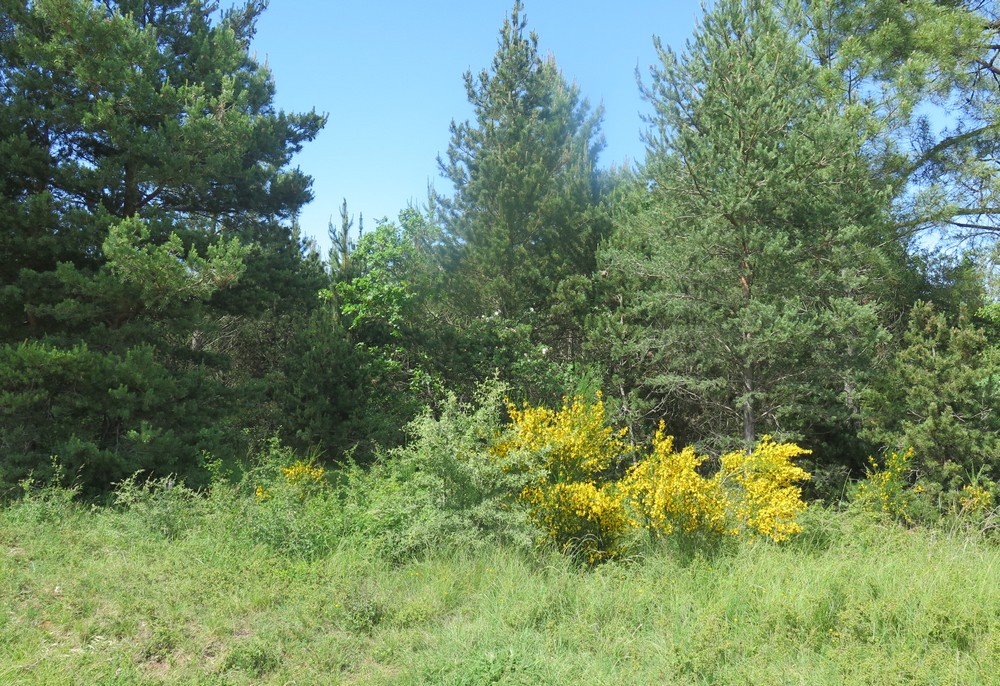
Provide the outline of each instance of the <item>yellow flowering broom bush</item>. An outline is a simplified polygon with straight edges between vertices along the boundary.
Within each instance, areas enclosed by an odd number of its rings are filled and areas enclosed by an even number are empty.
[[[718,479],[705,478],[697,471],[707,459],[697,455],[692,446],[677,453],[673,448],[673,436],[664,436],[662,423],[653,440],[653,449],[651,455],[634,466],[622,481],[622,490],[645,527],[661,535],[669,535],[679,531],[688,534],[703,533],[711,535],[721,535],[727,532],[726,500]]]
[[[812,453],[792,443],[776,443],[768,436],[763,436],[752,451],[736,451],[721,456],[721,468],[714,478],[727,495],[732,519],[744,530],[779,542],[803,530],[794,518],[806,508],[801,490],[796,484],[811,478],[809,473],[793,463],[793,458]]]
[[[297,460],[288,467],[280,467],[280,472],[284,480],[284,485],[290,488],[301,499],[305,499],[307,495],[321,490],[324,484],[325,471],[323,467],[315,464],[311,461]],[[271,490],[262,485],[256,485],[255,490],[255,496],[258,501],[264,501],[272,498]]]
[[[554,481],[563,482],[592,480],[608,470],[616,458],[628,452],[631,448],[624,441],[625,430],[615,431],[606,426],[604,405],[599,392],[594,402],[590,404],[580,397],[565,400],[560,410],[553,410],[543,407],[533,407],[526,403],[520,408],[508,403],[508,411],[513,423],[513,435],[494,449],[497,454],[504,455],[511,451],[523,451],[528,458],[527,468],[542,468]]]
[[[987,512],[993,507],[994,501],[993,495],[989,490],[978,484],[971,484],[963,487],[959,499],[959,512],[963,514],[980,515]]]
[[[952,507],[951,518],[951,525],[954,530],[963,530],[980,533],[995,532],[1000,526],[1000,509],[995,507],[994,490],[996,486],[992,481],[986,480],[980,484],[981,475],[977,475],[975,482],[964,486],[956,495],[956,501]]]
[[[530,476],[519,496],[529,505],[530,518],[542,529],[546,538],[564,550],[577,552],[592,563],[613,557],[620,552],[619,539],[631,526],[617,484],[606,477],[609,469],[631,449],[624,440],[624,430],[615,432],[606,425],[603,401],[599,395],[591,404],[580,397],[565,401],[559,411],[541,407],[507,405],[513,425],[510,435],[493,448],[494,456],[505,461],[505,469],[520,469]]]
[[[672,437],[665,436],[662,424],[653,440],[651,453],[631,467],[622,479],[614,480],[611,472],[632,457],[635,450],[623,440],[625,433],[606,426],[603,402],[599,395],[592,404],[578,397],[564,402],[560,411],[527,405],[507,408],[514,424],[508,437],[494,447],[494,457],[505,460],[505,469],[521,469],[532,476],[519,494],[546,538],[563,549],[577,551],[593,563],[621,554],[626,533],[643,527],[659,535],[683,534],[715,539],[727,535],[760,535],[779,542],[802,530],[795,517],[806,508],[798,483],[810,478],[808,472],[793,463],[794,458],[810,452],[790,443],[780,444],[765,436],[752,451],[735,451],[722,456],[715,474],[703,474],[708,458],[697,454],[692,446],[676,452]]]
[[[765,435],[752,451],[736,451],[721,456],[719,469],[710,477],[698,472],[709,458],[701,456],[690,446],[679,452],[674,451],[672,437],[664,437],[662,425],[654,438],[652,454],[632,468],[622,481],[622,490],[646,528],[662,536],[677,532],[711,538],[726,535],[761,535],[776,541],[784,540],[802,529],[794,519],[806,506],[796,483],[810,478],[809,473],[792,463],[793,458],[809,452],[793,444],[777,444]]]
[[[311,461],[297,460],[290,467],[281,467],[281,472],[288,486],[298,493],[300,499],[304,499],[307,495],[320,489],[324,483],[325,469],[321,466],[315,464]]]
[[[870,457],[865,479],[858,483],[853,500],[864,511],[884,515],[901,520],[909,519],[914,491],[910,486],[912,472],[911,463],[915,453],[912,448],[902,453],[891,452],[885,457],[884,464],[880,467],[874,458]]]
[[[526,488],[522,493],[522,498],[529,504],[532,518],[545,532],[547,538],[560,546],[563,550],[580,554],[589,562],[596,563],[615,556],[622,552],[620,536],[633,525],[624,508],[621,496],[612,484],[597,485],[591,482],[575,482],[548,484]]]

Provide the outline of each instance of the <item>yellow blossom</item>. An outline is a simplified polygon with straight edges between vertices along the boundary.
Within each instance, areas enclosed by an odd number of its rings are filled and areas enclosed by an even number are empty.
[[[672,534],[678,529],[686,533],[703,532],[722,535],[726,529],[726,515],[725,499],[717,481],[705,478],[697,472],[706,459],[697,455],[692,446],[676,453],[673,448],[673,437],[665,436],[662,423],[653,440],[653,451],[650,456],[633,467],[622,481],[622,490],[630,499],[635,509],[646,520],[648,528],[662,535]]]
[[[731,490],[736,514],[750,532],[759,534],[777,541],[785,540],[792,534],[801,532],[801,527],[794,518],[807,507],[801,498],[801,489],[794,484],[811,478],[808,472],[793,463],[792,459],[811,452],[791,443],[777,444],[768,436],[763,436],[752,452],[736,451],[722,456],[720,470],[715,480],[734,482],[738,487]]]
[[[710,478],[698,472],[708,458],[697,455],[693,447],[688,447],[679,452],[674,451],[672,437],[664,437],[662,424],[653,441],[653,451],[650,457],[636,465],[623,480],[622,488],[651,531],[667,536],[677,531],[713,536],[738,535],[744,531],[780,541],[801,530],[794,517],[807,507],[801,498],[801,489],[794,483],[811,478],[806,471],[792,463],[793,458],[809,452],[793,444],[777,444],[765,435],[752,452],[738,451],[721,456],[720,469]]]
[[[290,466],[281,468],[281,472],[289,486],[298,491],[300,498],[304,499],[309,491],[320,486],[323,482],[325,472],[324,467],[300,460],[299,460]]]
[[[565,399],[559,411],[541,407],[507,405],[513,424],[511,437],[494,448],[494,453],[505,460],[512,454],[524,455],[523,469],[538,476],[520,492],[521,497],[530,507],[529,514],[545,533],[546,538],[564,549],[577,551],[590,562],[597,562],[619,554],[618,537],[631,526],[620,495],[614,484],[603,478],[611,466],[631,450],[623,440],[624,431],[614,431],[606,425],[603,401],[598,393],[593,403],[580,398]]]
[[[909,514],[912,494],[919,490],[909,488],[911,469],[910,465],[915,452],[912,448],[903,453],[891,452],[887,455],[881,468],[873,458],[869,456],[869,466],[866,473],[866,478],[858,484],[854,499],[863,510],[885,514],[891,517],[905,519]]]
[[[567,550],[577,550],[593,563],[622,553],[620,543],[628,529],[644,527],[663,536],[679,532],[717,537],[747,533],[781,541],[802,530],[795,517],[806,508],[798,483],[811,477],[792,460],[810,452],[792,444],[777,444],[765,435],[753,451],[735,451],[722,456],[715,474],[704,475],[708,457],[698,455],[693,446],[675,451],[673,437],[666,436],[662,422],[653,440],[651,454],[637,462],[618,482],[610,478],[612,468],[625,462],[635,449],[624,442],[625,430],[616,431],[606,425],[603,403],[599,394],[593,403],[581,399],[565,400],[560,410],[529,406],[508,406],[513,425],[510,435],[493,449],[496,457],[534,477],[519,494],[548,540]]]
[[[962,490],[962,494],[959,500],[962,513],[979,513],[988,510],[993,504],[993,495],[986,489],[978,485],[967,485]]]

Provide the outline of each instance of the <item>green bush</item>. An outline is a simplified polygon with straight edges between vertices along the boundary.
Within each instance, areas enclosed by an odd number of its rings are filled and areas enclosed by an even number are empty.
[[[115,505],[126,508],[144,528],[168,539],[178,538],[192,527],[203,512],[201,499],[198,494],[173,476],[142,480],[140,471],[119,482],[115,490]]]
[[[405,446],[385,452],[368,472],[356,467],[344,470],[340,487],[346,533],[369,540],[393,559],[401,559],[443,546],[501,543],[522,547],[531,545],[537,534],[516,496],[526,483],[523,475],[505,468],[489,451],[500,434],[504,387],[496,382],[480,387],[474,406],[460,401],[451,394],[438,410],[437,417],[428,409],[408,426],[409,443]]]
[[[293,557],[315,558],[329,552],[341,532],[339,500],[315,454],[303,459],[277,438],[270,438],[264,445],[236,482],[232,484],[216,473],[209,498],[209,507],[219,525],[227,529],[231,539],[242,541],[250,545],[264,545],[276,553]]]
[[[64,469],[58,457],[54,456],[50,458],[50,463],[46,478],[36,480],[31,473],[19,482],[20,496],[14,503],[9,510],[14,520],[35,523],[59,522],[76,509],[74,501],[80,492],[77,485],[65,486],[65,474]]]

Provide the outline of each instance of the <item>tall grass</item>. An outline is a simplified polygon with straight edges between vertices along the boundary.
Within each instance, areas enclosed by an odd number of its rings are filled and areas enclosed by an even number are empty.
[[[853,514],[811,509],[804,518],[805,534],[784,545],[748,540],[706,554],[649,543],[631,558],[588,569],[545,549],[470,541],[415,549],[397,556],[345,519],[350,502],[276,495],[262,503],[249,489],[219,487],[213,495],[193,497],[182,485],[131,486],[118,508],[89,508],[69,502],[56,488],[34,493],[0,511],[0,684],[879,684],[991,684],[1000,672],[1000,548],[980,535],[942,530],[905,529]]]

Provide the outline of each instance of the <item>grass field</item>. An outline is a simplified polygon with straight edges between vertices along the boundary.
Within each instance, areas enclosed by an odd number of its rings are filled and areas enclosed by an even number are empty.
[[[443,548],[394,562],[359,537],[345,537],[305,554],[241,535],[241,517],[197,502],[183,504],[166,520],[140,508],[86,508],[49,494],[14,503],[0,512],[0,684],[874,684],[1000,684],[1000,547],[977,534],[906,528],[816,508],[804,515],[805,533],[789,544],[743,541],[705,556],[651,543],[630,559],[586,569],[557,553],[486,545]]]

